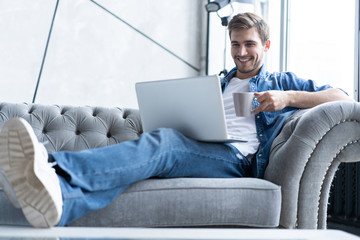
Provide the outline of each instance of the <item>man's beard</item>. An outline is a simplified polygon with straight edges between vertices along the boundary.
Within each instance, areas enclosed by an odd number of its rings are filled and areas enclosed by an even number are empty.
[[[259,68],[260,64],[261,66],[261,61],[259,60],[257,60],[253,65],[248,68],[243,68],[239,67],[236,63],[237,67],[237,71],[243,74],[247,74],[252,72]]]

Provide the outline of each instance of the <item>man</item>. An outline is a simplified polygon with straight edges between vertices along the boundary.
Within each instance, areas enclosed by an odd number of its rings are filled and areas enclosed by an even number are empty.
[[[24,119],[12,119],[5,123],[0,134],[0,183],[14,205],[21,207],[27,220],[35,227],[63,226],[93,210],[101,208],[107,205],[130,185],[135,182],[152,177],[220,177],[224,178],[249,176],[262,177],[268,160],[270,146],[286,118],[299,108],[309,108],[325,102],[339,100],[353,101],[340,90],[327,86],[317,87],[313,81],[307,81],[297,78],[293,73],[269,73],[264,70],[263,59],[270,46],[268,25],[260,18],[252,13],[237,14],[229,23],[229,31],[231,42],[231,53],[236,66],[230,73],[221,80],[228,128],[231,133],[247,137],[249,143],[236,143],[228,144],[197,142],[172,129],[159,129],[149,133],[144,133],[137,141],[129,141],[106,147],[78,152],[60,152],[49,154],[37,139],[29,124]],[[257,98],[256,108],[252,117],[235,117],[231,94],[238,91],[252,91]]]

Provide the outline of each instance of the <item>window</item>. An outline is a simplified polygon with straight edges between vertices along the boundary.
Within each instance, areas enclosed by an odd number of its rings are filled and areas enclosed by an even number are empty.
[[[316,81],[318,85],[329,84],[334,87],[340,88],[346,91],[351,97],[354,97],[354,72],[355,46],[354,42],[355,36],[355,1],[319,0],[315,1],[311,0],[303,0],[301,1],[289,0],[289,10],[288,55],[287,70],[296,73],[297,76],[308,79],[312,79]]]
[[[217,13],[210,13],[209,24],[208,74],[217,74],[224,69],[231,70],[234,66],[230,51],[230,43],[226,27],[222,26],[219,16],[226,16],[229,12],[233,15],[242,12],[253,12],[263,17],[269,23],[271,45],[270,50],[266,55],[265,64],[268,71],[290,71],[295,73],[298,77],[315,80],[318,85],[330,84],[331,86],[340,88],[347,92],[350,97],[357,98],[358,83],[354,84],[356,72],[355,66],[357,61],[357,51],[354,40],[357,35],[355,35],[355,1],[321,0],[260,0],[248,1],[244,0],[243,3],[233,2],[233,14],[229,5]]]

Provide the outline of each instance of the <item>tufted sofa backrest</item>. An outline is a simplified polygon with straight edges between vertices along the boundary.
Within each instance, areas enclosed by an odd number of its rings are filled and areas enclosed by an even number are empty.
[[[0,127],[8,120],[12,118],[20,117],[29,122],[40,142],[43,142],[48,152],[61,151],[59,150],[77,151],[86,149],[102,147],[128,140],[138,139],[142,132],[141,122],[138,110],[126,108],[117,108],[95,107],[86,106],[82,107],[52,105],[30,104],[24,103],[20,104],[10,103],[0,103]]]

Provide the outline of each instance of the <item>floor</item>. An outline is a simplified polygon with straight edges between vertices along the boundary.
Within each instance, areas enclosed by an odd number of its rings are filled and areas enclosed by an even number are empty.
[[[81,239],[85,238],[90,239],[125,239],[129,240],[142,239],[165,239],[169,240],[173,239],[205,239],[230,240],[234,239],[241,240],[290,240],[337,240],[341,239],[348,240],[360,240],[359,236],[351,235],[343,231],[331,230],[296,230],[274,229],[214,229],[204,228],[200,229],[178,228],[76,228],[72,227],[43,229],[38,229],[27,227],[16,227],[0,226],[0,240],[9,239],[61,239],[65,237],[67,239]]]
[[[345,231],[352,234],[359,236],[360,236],[360,228],[358,227],[352,226],[348,226],[343,224],[339,224],[327,222],[329,223],[327,225],[328,229],[335,229]]]

